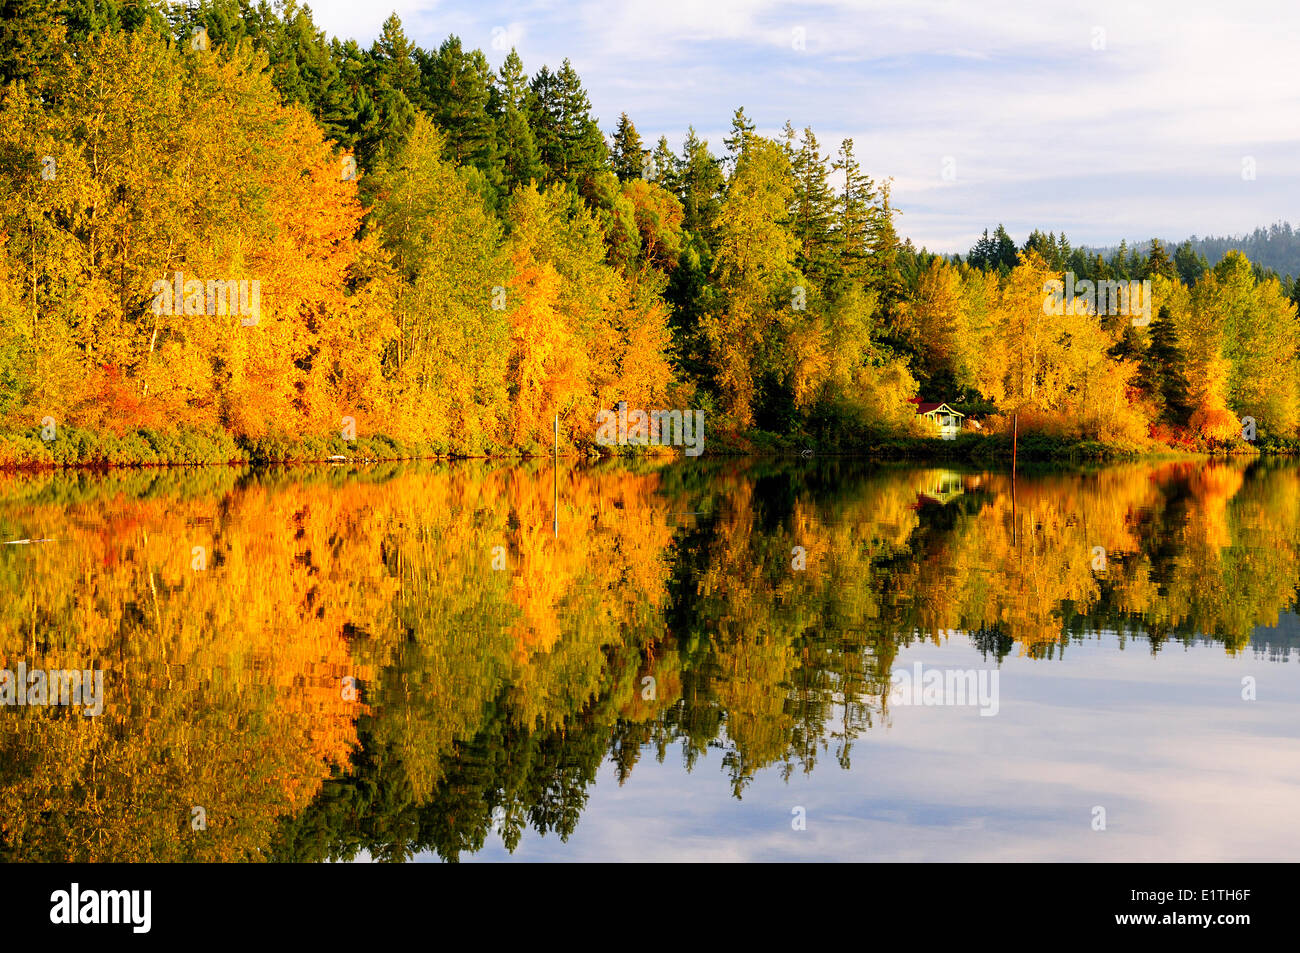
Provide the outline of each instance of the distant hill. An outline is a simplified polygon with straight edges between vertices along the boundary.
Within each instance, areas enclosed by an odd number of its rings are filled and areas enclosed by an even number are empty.
[[[1300,228],[1294,228],[1287,222],[1278,222],[1266,228],[1260,227],[1248,235],[1219,237],[1211,236],[1200,238],[1194,235],[1184,240],[1160,239],[1171,254],[1173,249],[1187,241],[1213,266],[1230,250],[1241,250],[1254,264],[1271,269],[1282,276],[1300,276]],[[1119,246],[1095,247],[1089,246],[1089,252],[1099,252],[1108,259]],[[1150,238],[1130,243],[1128,248],[1142,250],[1149,247]]]

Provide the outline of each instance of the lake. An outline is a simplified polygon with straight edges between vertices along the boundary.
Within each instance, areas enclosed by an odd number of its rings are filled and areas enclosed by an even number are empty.
[[[11,860],[1097,860],[1293,860],[1300,852],[1300,468],[1294,462],[1178,460],[1020,474],[816,459],[791,462],[693,459],[667,463],[405,464],[275,469],[212,468],[0,473],[0,858]],[[86,676],[81,705],[54,687],[70,671]]]

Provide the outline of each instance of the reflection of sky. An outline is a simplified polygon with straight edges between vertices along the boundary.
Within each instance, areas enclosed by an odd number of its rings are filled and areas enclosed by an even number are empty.
[[[1295,860],[1300,848],[1300,666],[1268,662],[1248,652],[1230,658],[1220,646],[1166,644],[1155,658],[1144,641],[1133,641],[1121,652],[1113,634],[1068,646],[1063,661],[1004,660],[1000,678],[1001,711],[994,717],[979,717],[977,707],[892,707],[889,726],[869,729],[854,743],[851,771],[840,769],[832,751],[820,755],[815,772],[781,781],[778,767],[760,771],[737,801],[714,749],[687,775],[675,747],[660,765],[648,749],[620,789],[610,765],[603,766],[570,842],[529,831],[511,855],[493,834],[483,851],[462,860],[881,860],[885,861],[978,860],[1197,861]],[[918,644],[901,652],[896,664],[979,669],[987,664],[961,635],[940,646]],[[1241,678],[1256,678],[1257,701],[1241,701]],[[791,830],[792,807],[806,808],[807,830]],[[1093,806],[1106,808],[1107,831],[1092,831]]]

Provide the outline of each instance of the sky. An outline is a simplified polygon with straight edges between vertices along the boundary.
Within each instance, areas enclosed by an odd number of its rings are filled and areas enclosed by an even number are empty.
[[[813,129],[825,154],[849,136],[866,171],[878,180],[892,178],[900,232],[931,251],[965,253],[984,230],[1002,223],[1019,243],[1033,227],[1066,232],[1073,244],[1110,245],[1122,240],[1237,234],[1284,219],[1300,225],[1300,73],[1295,60],[1300,8],[1296,0],[1147,2],[1100,0],[826,0],[817,3],[752,0],[647,0],[496,2],[491,0],[317,0],[309,6],[325,33],[370,44],[391,11],[417,45],[434,49],[452,32],[498,67],[512,45],[530,74],[570,57],[607,135],[625,110],[649,145],[665,134],[676,148],[690,125],[720,154],[734,109],[742,105],[763,134],[776,135],[786,122]]]

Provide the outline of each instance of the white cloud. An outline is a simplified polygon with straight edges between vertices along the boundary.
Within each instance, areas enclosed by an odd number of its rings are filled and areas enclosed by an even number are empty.
[[[452,31],[499,63],[505,52],[493,48],[493,29],[506,31],[531,71],[569,56],[582,76],[604,127],[626,110],[650,141],[665,133],[676,144],[691,123],[718,148],[735,106],[742,105],[762,129],[811,125],[830,152],[842,136],[854,136],[859,156],[875,177],[894,176],[904,212],[905,233],[935,250],[964,251],[984,227],[1003,221],[1020,238],[1029,227],[1068,228],[1075,242],[1248,229],[1283,217],[1300,218],[1294,199],[1300,190],[1300,83],[1296,82],[1293,45],[1300,32],[1300,8],[1289,0],[1226,7],[1210,0],[1134,4],[1127,0],[989,0],[976,4],[945,0],[831,0],[827,2],[635,0],[619,3],[438,3],[409,0],[371,9],[329,0],[312,7],[326,31],[370,41],[393,6],[419,44],[433,47]],[[1242,157],[1257,157],[1258,179],[1242,189]],[[957,182],[940,180],[940,159],[956,158]],[[804,31],[803,49],[791,41],[796,26]]]

